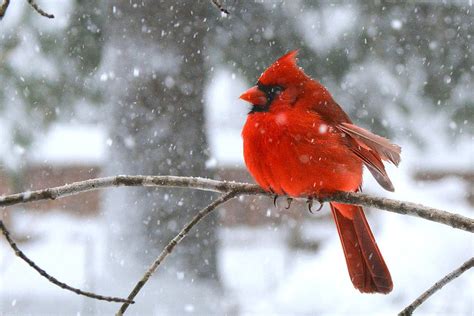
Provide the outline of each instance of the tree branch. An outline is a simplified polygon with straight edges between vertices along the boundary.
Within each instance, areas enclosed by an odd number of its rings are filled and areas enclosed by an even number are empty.
[[[9,232],[2,221],[0,219],[0,229],[2,233],[5,237],[10,246],[14,251],[16,255],[22,259],[42,276],[44,277],[50,282],[64,289],[75,293],[79,295],[85,296],[99,300],[111,302],[116,302],[130,304],[134,304],[133,300],[125,299],[122,298],[105,296],[81,290],[70,286],[65,283],[58,280],[39,267],[35,262],[30,259],[20,250],[16,244],[12,239]]]
[[[230,15],[229,11],[225,8],[224,7],[221,2],[220,0],[211,0],[211,1],[219,10],[220,11],[225,14],[228,15]]]
[[[56,187],[4,196],[0,197],[0,207],[42,200],[51,200],[84,192],[110,187],[127,186],[166,187],[177,187],[224,193],[232,191],[239,195],[264,195],[271,196],[271,193],[266,192],[257,185],[244,183],[221,181],[203,178],[193,177],[159,176],[134,176],[120,175],[111,177],[92,179]],[[474,229],[474,220],[464,216],[428,207],[418,204],[385,198],[375,197],[362,193],[348,192],[340,192],[335,194],[319,198],[320,202],[330,202],[330,201],[376,208],[404,215],[416,216],[428,220],[446,225],[473,233]]]
[[[410,316],[414,311],[417,308],[422,304],[432,295],[443,287],[447,284],[452,281],[458,277],[463,273],[473,267],[474,267],[474,256],[468,260],[462,265],[458,268],[448,274],[437,282],[431,287],[420,295],[417,299],[398,314],[400,316]]]
[[[210,204],[201,210],[193,217],[191,221],[187,223],[181,231],[170,241],[157,258],[151,265],[140,280],[133,289],[127,298],[131,301],[133,300],[151,276],[158,268],[168,255],[170,255],[174,249],[186,236],[193,227],[197,224],[206,216],[218,207],[239,194],[235,190],[222,195]],[[130,304],[126,301],[120,308],[116,315],[123,315]]]
[[[53,14],[50,14],[44,11],[38,6],[34,0],[27,0],[28,2],[33,8],[37,13],[43,16],[51,19],[55,17],[54,16]]]
[[[27,0],[28,2],[33,8],[37,13],[43,16],[51,19],[54,18],[54,15],[46,12],[39,7],[34,0]],[[0,6],[0,20],[4,17],[10,3],[10,0],[3,0],[2,4]]]
[[[472,233],[474,233],[474,219],[457,214],[429,207],[424,206],[420,204],[385,198],[373,197],[367,194],[351,192],[338,192],[340,193],[323,198],[322,201],[327,202],[331,201],[349,204],[371,207],[404,215],[408,215],[422,218],[431,221],[446,225]]]
[[[0,6],[0,21],[3,18],[10,3],[10,0],[3,0],[2,4]]]

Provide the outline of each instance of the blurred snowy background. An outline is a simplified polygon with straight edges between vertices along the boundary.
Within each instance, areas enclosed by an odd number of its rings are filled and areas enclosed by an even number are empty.
[[[407,4],[379,1],[223,1],[231,16],[225,17],[208,1],[90,1],[60,0],[40,3],[45,11],[55,14],[53,21],[37,15],[24,0],[12,2],[0,28],[0,194],[36,189],[104,175],[127,174],[171,174],[251,181],[243,166],[240,133],[248,107],[236,98],[275,59],[291,49],[300,48],[300,64],[306,72],[326,85],[355,122],[391,139],[403,147],[401,168],[388,168],[397,191],[392,194],[385,192],[368,176],[363,187],[367,193],[420,203],[473,217],[474,175],[473,121],[474,113],[474,15],[471,1],[413,1]],[[232,202],[197,227],[137,297],[137,303],[129,309],[130,314],[197,315],[221,314],[238,315],[395,314],[432,284],[474,254],[474,241],[471,234],[416,218],[369,210],[369,221],[392,274],[395,287],[390,295],[363,295],[354,290],[348,276],[340,243],[327,209],[311,216],[302,205],[294,204],[290,210],[274,208],[268,199],[248,199]],[[189,217],[215,197],[211,194],[179,190],[121,188],[81,195],[54,202],[37,203],[6,208],[0,214],[22,249],[45,270],[74,286],[107,295],[126,296],[145,269]],[[54,287],[15,256],[2,239],[0,243],[0,315],[100,315],[116,312],[116,304],[91,300]],[[467,315],[474,314],[474,271],[468,272],[438,293],[420,308],[420,314]]]

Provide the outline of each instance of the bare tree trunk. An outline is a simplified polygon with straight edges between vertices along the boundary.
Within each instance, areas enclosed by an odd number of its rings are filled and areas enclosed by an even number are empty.
[[[107,83],[111,158],[107,173],[154,174],[213,176],[205,167],[208,153],[204,122],[203,97],[205,66],[205,52],[204,37],[207,29],[206,16],[209,5],[194,1],[147,1],[133,2],[124,0],[112,2],[103,67]],[[126,196],[117,191],[108,196],[106,208],[110,221],[113,243],[122,243],[123,249],[114,253],[115,261],[125,266],[129,264],[127,254],[132,251],[142,266],[147,265],[173,237],[198,209],[209,203],[213,196],[208,193],[177,189],[139,189]],[[216,279],[216,257],[215,217],[211,216],[190,235],[167,265],[170,275],[193,279],[197,278]]]

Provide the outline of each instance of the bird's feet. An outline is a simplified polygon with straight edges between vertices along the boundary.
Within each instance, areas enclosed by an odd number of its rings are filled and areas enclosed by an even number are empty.
[[[308,211],[312,214],[314,214],[313,209],[314,199],[313,197],[309,197],[306,202],[308,207]],[[317,199],[319,206],[315,211],[316,212],[320,211],[322,208],[324,204],[318,200]]]
[[[287,199],[287,207],[286,205],[285,209],[289,209],[291,206],[293,199],[294,198],[289,197],[285,198]],[[277,206],[277,200],[279,197],[279,195],[275,194],[273,199],[273,203],[276,208]]]

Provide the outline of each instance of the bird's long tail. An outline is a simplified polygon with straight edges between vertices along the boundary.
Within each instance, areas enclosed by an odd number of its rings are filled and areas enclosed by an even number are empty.
[[[367,221],[364,213],[362,207],[336,203],[330,203],[332,212],[338,231],[346,260],[349,273],[352,282],[355,288],[364,293],[380,293],[387,294],[392,290],[393,286],[391,276],[374,238]]]

